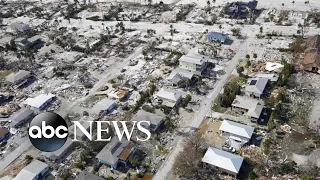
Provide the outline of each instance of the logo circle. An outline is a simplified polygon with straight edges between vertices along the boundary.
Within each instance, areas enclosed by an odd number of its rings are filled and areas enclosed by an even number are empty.
[[[29,131],[28,129],[29,138],[34,147],[40,150],[41,151],[48,152],[52,152],[57,150],[61,148],[65,143],[68,137],[68,127],[66,121],[59,115],[55,113],[51,112],[45,112],[40,114],[33,118],[29,125]]]

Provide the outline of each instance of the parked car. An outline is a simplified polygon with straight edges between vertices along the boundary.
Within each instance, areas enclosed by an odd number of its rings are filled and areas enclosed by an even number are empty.
[[[230,146],[224,145],[223,147],[222,145],[222,150],[229,152],[234,153],[236,152],[235,148],[234,148]]]

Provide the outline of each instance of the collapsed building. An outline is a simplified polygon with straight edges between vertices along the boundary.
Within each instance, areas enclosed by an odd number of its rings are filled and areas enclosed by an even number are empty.
[[[244,19],[248,18],[248,17],[251,13],[255,13],[256,8],[258,3],[258,1],[254,0],[253,1],[245,2],[233,2],[228,4],[226,8],[225,13],[229,18],[238,19]]]
[[[305,51],[305,55],[302,63],[303,69],[307,71],[311,71],[320,73],[319,69],[320,67],[320,35],[316,35],[316,36],[309,37],[306,44],[307,49]]]

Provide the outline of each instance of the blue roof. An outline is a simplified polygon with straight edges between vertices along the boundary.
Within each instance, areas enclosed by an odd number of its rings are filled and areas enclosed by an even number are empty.
[[[217,32],[208,32],[206,36],[208,40],[209,36],[210,38],[219,39],[221,41],[225,41],[226,40],[228,35],[226,34],[221,33]]]

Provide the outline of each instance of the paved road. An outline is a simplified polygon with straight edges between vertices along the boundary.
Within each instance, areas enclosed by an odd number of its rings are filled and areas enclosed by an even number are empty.
[[[202,122],[204,118],[210,110],[211,106],[211,102],[216,98],[229,78],[232,72],[236,67],[238,63],[241,58],[245,57],[246,53],[247,44],[245,44],[250,42],[250,38],[241,44],[238,51],[232,59],[229,64],[225,70],[226,73],[221,78],[216,84],[214,89],[210,94],[205,97],[201,103],[200,107],[201,107],[199,111],[195,114],[194,118],[190,124],[190,128],[189,128],[184,132],[188,132],[195,128],[198,128]],[[170,174],[171,173],[175,157],[183,148],[183,138],[182,136],[178,136],[174,141],[175,146],[168,156],[166,160],[159,169],[158,171],[153,178],[153,180],[163,180],[167,179]]]
[[[30,148],[32,144],[31,143],[27,137],[25,139],[24,137],[24,142],[20,144],[19,145],[16,149],[6,156],[4,159],[0,160],[0,171],[2,171],[14,161],[24,152],[29,148]]]

